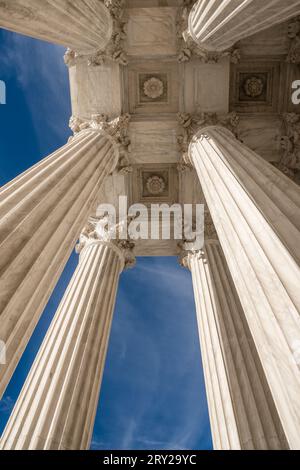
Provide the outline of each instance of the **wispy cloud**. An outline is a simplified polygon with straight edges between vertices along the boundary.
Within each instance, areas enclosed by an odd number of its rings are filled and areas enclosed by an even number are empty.
[[[15,404],[15,401],[9,396],[5,396],[0,402],[0,413],[4,413],[5,414],[10,415]]]
[[[58,137],[65,134],[69,116],[66,115],[66,110],[69,114],[70,102],[70,95],[68,85],[68,72],[63,60],[64,48],[59,46],[32,39],[28,37],[8,32],[3,32],[2,36],[5,42],[5,47],[2,47],[1,61],[2,67],[7,70],[11,70],[24,92],[24,97],[28,107],[31,111],[33,123],[38,131],[41,121],[46,121],[48,125]],[[39,135],[42,133],[37,132],[38,138],[45,139],[45,135]],[[62,119],[66,121],[64,127]],[[41,86],[43,89],[43,94],[41,91]]]
[[[190,274],[179,266],[176,259],[158,258],[148,259],[139,259],[135,269],[124,274],[121,279],[100,401],[100,405],[95,428],[93,448],[104,449],[185,449],[210,448],[211,444],[206,400],[201,365],[200,352],[191,279]]]

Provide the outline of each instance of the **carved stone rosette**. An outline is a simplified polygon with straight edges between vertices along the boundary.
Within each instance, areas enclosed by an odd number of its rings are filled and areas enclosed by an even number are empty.
[[[82,132],[88,129],[93,129],[104,133],[110,137],[117,148],[119,157],[116,167],[117,171],[125,175],[132,172],[132,168],[129,161],[130,147],[131,143],[129,137],[129,130],[130,116],[129,114],[125,114],[110,120],[108,116],[103,114],[98,114],[96,115],[92,115],[90,120],[85,121],[73,115],[70,119],[69,125],[74,134],[74,136],[70,138],[73,139]]]
[[[188,31],[188,20],[190,12],[196,0],[182,0],[182,4],[178,11],[176,25],[177,33],[178,55],[178,62],[182,63],[187,62],[194,58],[199,60],[204,63],[218,63],[223,57],[230,57],[231,62],[235,64],[239,63],[240,59],[240,50],[234,47],[228,50],[220,52],[214,52],[203,49],[194,41]]]
[[[125,0],[104,0],[104,3],[110,12],[113,22],[113,30],[111,38],[104,51],[101,49],[94,54],[87,57],[89,66],[101,66],[108,60],[112,60],[124,66],[128,66],[128,60],[123,48],[123,44],[126,36],[125,26],[127,22],[123,20],[125,4]],[[86,57],[77,53],[71,49],[67,49],[64,58],[66,65],[69,67],[76,65],[77,61]]]

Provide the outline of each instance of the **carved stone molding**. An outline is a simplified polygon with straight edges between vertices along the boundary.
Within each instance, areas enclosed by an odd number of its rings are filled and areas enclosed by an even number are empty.
[[[200,47],[193,39],[189,33],[188,28],[188,22],[189,14],[196,0],[183,0],[181,6],[178,10],[178,14],[176,23],[178,50],[178,61],[181,63],[187,62],[194,58],[199,60],[203,63],[218,63],[223,57],[230,57],[231,62],[235,64],[239,63],[241,57],[238,49],[234,47],[228,50],[220,52],[212,52]]]
[[[129,155],[131,150],[131,142],[129,136],[129,132],[130,114],[125,114],[113,119],[111,121],[107,115],[99,114],[101,115],[92,115],[90,120],[85,121],[77,117],[73,116],[70,119],[69,125],[74,134],[74,136],[70,138],[73,139],[81,132],[90,129],[102,132],[108,135],[118,149],[119,158],[116,170],[122,174],[126,175],[132,171],[129,159]]]
[[[112,60],[124,66],[128,66],[128,60],[123,48],[124,41],[126,38],[126,33],[125,28],[126,22],[123,18],[126,0],[104,0],[104,4],[109,10],[113,20],[113,30],[111,38],[105,49],[106,50],[100,50],[94,54],[88,57],[81,55],[70,49],[67,49],[64,58],[66,64],[69,68],[77,64],[77,60],[87,58],[89,66],[101,66],[108,60]]]
[[[298,176],[300,172],[300,114],[292,113],[287,113],[283,115],[284,128],[284,133],[280,140],[280,144],[282,151],[282,157],[279,163],[275,163],[275,166],[279,169],[285,174],[295,181],[299,180]]]
[[[239,122],[239,118],[237,113],[233,112],[223,115],[219,115],[215,113],[204,113],[192,115],[188,113],[178,113],[178,117],[180,132],[177,139],[181,156],[181,160],[178,166],[178,171],[183,171],[188,168],[193,168],[188,157],[188,150],[190,143],[195,135],[201,128],[213,125],[219,125],[225,127],[237,136],[237,129]]]
[[[298,18],[295,18],[289,23],[288,28],[288,37],[290,40],[290,47],[287,59],[288,62],[294,64],[300,64],[300,17],[296,17]]]
[[[136,262],[133,252],[135,245],[128,237],[127,226],[124,221],[118,223],[113,228],[109,228],[107,217],[90,217],[80,236],[79,242],[76,247],[77,254],[80,254],[84,249],[87,246],[94,243],[100,243],[111,244],[112,248],[116,250],[123,261],[125,269],[134,267]],[[124,238],[124,228],[125,228],[127,239]],[[126,224],[130,221],[129,219]]]

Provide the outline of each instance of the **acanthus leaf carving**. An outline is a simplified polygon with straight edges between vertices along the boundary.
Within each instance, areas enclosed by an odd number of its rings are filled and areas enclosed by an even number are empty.
[[[73,50],[69,48],[68,48],[65,53],[64,56],[64,61],[68,68],[75,66],[77,62],[78,54]]]
[[[292,64],[300,64],[300,17],[297,17],[290,21],[288,25],[288,37],[290,40],[290,46],[289,51],[287,57],[287,62],[288,62]]]
[[[69,126],[75,135],[71,139],[75,137],[85,130],[89,129],[102,132],[106,134],[111,138],[118,149],[119,158],[116,170],[118,172],[125,175],[132,172],[132,168],[130,162],[131,142],[129,136],[130,115],[126,114],[116,117],[118,118],[110,119],[106,114],[96,114],[91,116],[91,120],[84,120],[72,115],[69,122]]]
[[[205,242],[218,242],[218,236],[209,210],[207,205],[205,201],[204,222],[204,246],[200,248],[197,245],[193,247],[193,241],[183,240],[178,243],[178,247],[181,251],[179,258],[179,261],[182,266],[188,268],[190,258],[196,256],[198,259],[205,258]],[[194,225],[191,229],[195,230]]]
[[[300,115],[295,113],[287,113],[283,115],[284,128],[284,135],[281,136],[280,140],[280,144],[282,152],[282,156],[280,162],[274,165],[279,169],[285,174],[295,181],[298,180],[298,176],[300,172]]]
[[[133,252],[135,245],[128,235],[128,224],[130,221],[130,216],[126,221],[124,220],[118,222],[112,225],[109,220],[109,216],[105,216],[101,217],[90,217],[80,236],[78,244],[76,246],[76,253],[79,254],[89,245],[99,242],[112,244],[119,252],[122,256],[125,268],[129,268],[134,267],[136,261]]]
[[[104,3],[110,12],[113,22],[113,30],[111,38],[105,49],[97,51],[93,55],[87,56],[81,55],[70,49],[66,51],[64,58],[66,65],[69,67],[76,65],[77,61],[87,59],[90,66],[103,66],[109,59],[121,65],[126,66],[128,65],[127,57],[123,47],[124,40],[126,39],[126,29],[125,31],[126,22],[123,18],[125,6],[125,0],[104,0]]]
[[[189,145],[194,137],[200,129],[209,126],[215,126],[217,125],[225,127],[237,137],[238,137],[237,129],[239,122],[239,115],[235,112],[224,114],[225,115],[219,115],[216,113],[202,113],[198,114],[180,113],[177,115],[179,124],[180,132],[177,138],[179,148],[182,158],[178,166],[179,172],[192,167],[188,154]]]
[[[177,33],[178,55],[178,62],[181,63],[187,62],[194,58],[199,60],[204,63],[218,63],[223,57],[230,57],[231,62],[235,64],[239,63],[241,58],[239,48],[234,47],[222,52],[212,52],[200,47],[193,39],[188,30],[188,20],[190,12],[195,4],[195,0],[183,0],[181,6],[178,10],[176,25]]]

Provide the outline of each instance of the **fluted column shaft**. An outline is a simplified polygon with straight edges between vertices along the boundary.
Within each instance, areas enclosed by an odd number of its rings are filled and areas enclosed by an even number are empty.
[[[215,450],[250,450],[285,449],[287,445],[282,428],[249,331],[240,302],[218,240],[207,241],[202,252],[191,252],[185,255],[184,262],[191,271],[194,290],[202,356],[213,441]]]
[[[6,344],[7,364],[0,366],[0,395],[1,397],[9,381],[46,304],[73,249],[80,232],[90,213],[100,187],[105,178],[115,168],[118,152],[110,136],[95,129],[88,129],[81,132],[69,143],[0,189],[0,339]]]
[[[105,48],[112,35],[113,24],[111,16],[109,11],[101,0],[6,0],[0,2],[0,27],[36,38],[59,44],[70,48],[79,53],[94,53]]]
[[[189,33],[197,44],[208,50],[219,51],[223,51],[233,46],[236,42],[291,18],[300,14],[300,0],[223,0],[199,0],[194,6],[189,17]]]
[[[295,357],[295,348],[300,339],[300,292],[299,288],[300,272],[298,264],[300,256],[300,193],[298,187],[275,168],[242,144],[227,129],[213,125],[199,131],[191,143],[189,152],[190,158],[197,171],[210,212],[214,223],[254,341],[289,446],[293,449],[300,448],[300,402],[300,373]]]
[[[72,278],[26,381],[1,439],[1,449],[48,450],[84,450],[89,448],[97,407],[116,296],[119,276],[124,266],[124,259],[122,251],[112,243],[95,240],[85,247],[80,256],[80,262]]]

